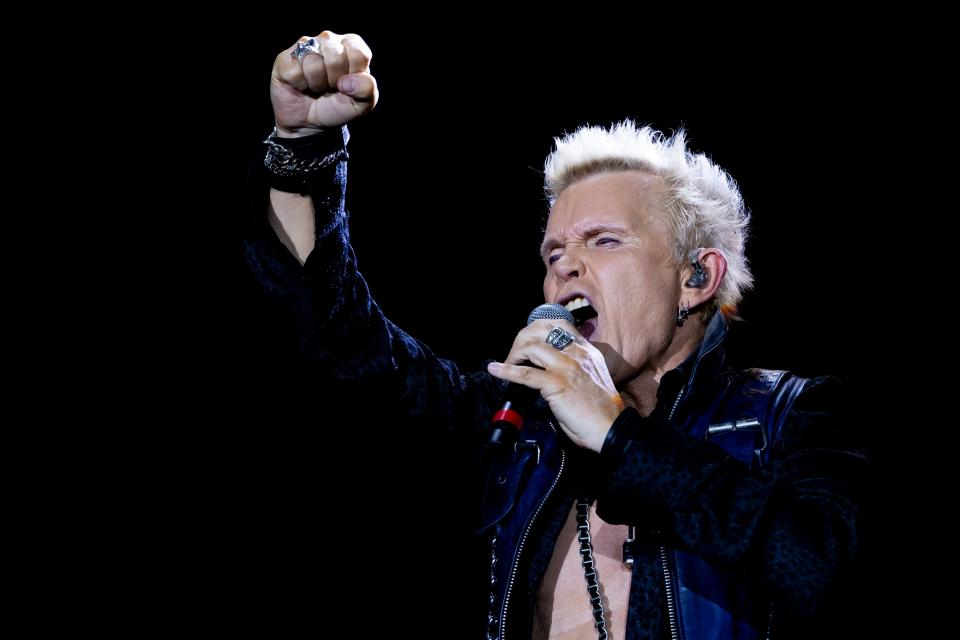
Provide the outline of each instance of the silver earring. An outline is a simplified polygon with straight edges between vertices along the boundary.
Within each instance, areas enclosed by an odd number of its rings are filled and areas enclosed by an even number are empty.
[[[687,304],[685,303],[678,310],[677,322],[677,326],[683,326],[686,320],[690,314],[690,310]]]

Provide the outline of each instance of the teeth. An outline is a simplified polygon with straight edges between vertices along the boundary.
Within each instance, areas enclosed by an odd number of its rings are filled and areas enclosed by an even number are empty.
[[[571,312],[575,310],[583,307],[590,306],[589,302],[585,297],[579,296],[568,301],[565,305],[566,309]]]

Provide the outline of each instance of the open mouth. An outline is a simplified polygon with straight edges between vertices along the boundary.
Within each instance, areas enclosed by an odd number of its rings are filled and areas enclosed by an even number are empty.
[[[568,302],[568,307],[574,319],[574,325],[588,341],[597,328],[598,322],[598,312],[584,299],[580,297],[577,301],[583,300],[583,305],[575,306],[575,301]],[[574,306],[576,308],[570,309],[570,306]]]

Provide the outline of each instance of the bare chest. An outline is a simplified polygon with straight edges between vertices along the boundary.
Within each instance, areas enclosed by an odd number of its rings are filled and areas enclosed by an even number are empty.
[[[566,640],[595,639],[597,635],[583,568],[577,526],[575,504],[565,521],[537,596],[533,637],[538,640],[551,639]],[[591,505],[589,522],[594,562],[598,575],[609,640],[621,640],[624,636],[631,577],[631,571],[623,563],[623,543],[628,532],[625,525],[610,525],[601,520]]]

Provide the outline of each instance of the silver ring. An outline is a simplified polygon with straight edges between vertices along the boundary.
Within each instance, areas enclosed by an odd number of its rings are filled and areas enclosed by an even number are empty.
[[[291,53],[291,57],[300,62],[302,62],[303,57],[310,53],[321,55],[321,46],[319,42],[316,38],[310,38],[304,41],[298,42],[295,48]]]
[[[554,327],[549,333],[545,341],[561,351],[575,340],[574,336],[565,330],[559,327]]]

